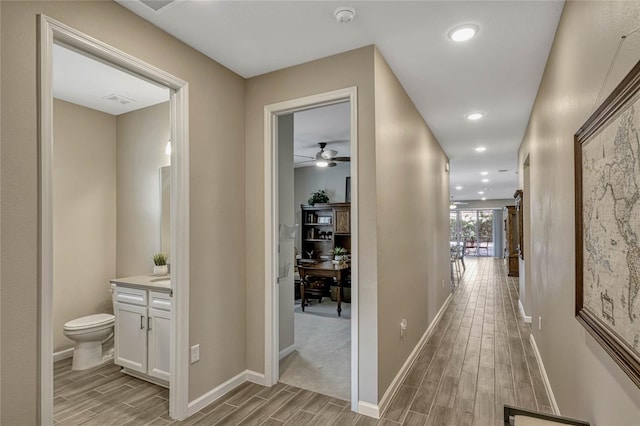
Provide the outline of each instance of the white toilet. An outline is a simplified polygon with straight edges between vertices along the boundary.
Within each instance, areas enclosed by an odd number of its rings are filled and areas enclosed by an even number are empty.
[[[75,345],[73,353],[72,370],[85,370],[99,365],[113,357],[113,336],[115,319],[114,315],[102,313],[86,316],[72,320],[64,324],[64,333],[66,337],[74,341]]]

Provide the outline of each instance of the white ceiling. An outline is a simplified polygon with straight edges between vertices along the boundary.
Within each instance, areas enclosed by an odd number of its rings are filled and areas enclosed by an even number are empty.
[[[87,56],[59,45],[54,45],[53,52],[53,97],[113,115],[118,115],[164,102],[169,101],[169,90],[151,83],[139,77],[128,73]],[[115,94],[133,101],[133,102],[125,104],[105,98]]]
[[[179,0],[157,12],[135,0],[115,0],[125,7],[244,77],[249,77],[371,44],[378,47],[450,158],[453,199],[511,198],[517,186],[517,150],[524,133],[563,7],[564,1],[209,1]],[[476,37],[466,43],[455,43],[446,37],[450,29],[464,23],[475,23],[480,29]],[[351,24],[338,24],[333,16],[334,8],[347,5],[356,9],[356,17]],[[485,111],[486,117],[476,122],[467,121],[463,115],[476,110]],[[489,171],[487,184],[481,182],[480,171]],[[472,149],[480,144],[488,150],[480,155]],[[453,189],[457,184],[465,188],[459,191]]]
[[[315,166],[315,156],[320,150],[319,142],[327,142],[325,150],[337,150],[336,156],[343,157],[350,156],[350,102],[344,102],[337,104],[316,108],[294,113],[294,167],[302,167]]]

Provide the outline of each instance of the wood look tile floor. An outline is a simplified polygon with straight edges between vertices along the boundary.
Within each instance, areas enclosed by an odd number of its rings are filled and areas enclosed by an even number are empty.
[[[112,364],[81,372],[70,371],[70,360],[58,361],[54,368],[54,417],[56,425],[269,425],[336,425],[427,426],[500,425],[504,403],[551,413],[550,405],[529,339],[530,327],[518,315],[517,278],[508,278],[502,260],[489,258],[466,258],[467,268],[454,292],[452,301],[381,419],[377,420],[351,412],[349,402],[280,383],[269,388],[247,382],[183,422],[172,421],[168,416],[168,390],[120,373],[118,367]]]

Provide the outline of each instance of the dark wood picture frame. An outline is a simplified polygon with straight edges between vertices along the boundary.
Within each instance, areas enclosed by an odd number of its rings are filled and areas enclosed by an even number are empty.
[[[514,193],[514,197],[516,204],[517,217],[518,227],[518,252],[520,259],[524,260],[524,229],[523,212],[524,208],[523,203],[523,190],[519,189]]]
[[[351,202],[351,180],[350,176],[348,177],[346,177],[345,194],[345,202],[347,203]]]
[[[640,62],[638,62],[613,92],[574,135],[575,185],[575,250],[576,254],[575,313],[577,319],[605,350],[619,365],[625,373],[629,376],[636,386],[640,387],[640,353],[632,347],[632,343],[628,341],[616,331],[585,304],[584,274],[586,274],[584,260],[584,223],[585,203],[588,199],[583,193],[583,154],[585,146],[606,131],[625,112],[632,106],[636,105],[640,106]],[[602,316],[608,319],[611,324],[615,325],[615,320],[613,316],[613,304],[620,301],[611,299],[606,289],[604,295],[601,291],[602,305]],[[603,223],[597,214],[595,218],[591,217],[591,223]],[[615,191],[609,182],[604,184],[607,191]],[[640,314],[636,320],[640,328]],[[635,108],[636,113],[640,115],[640,108]],[[627,307],[630,311],[628,315],[632,317],[631,309]],[[633,299],[626,303],[632,303],[633,308]],[[603,144],[603,159],[605,153]],[[639,173],[636,168],[635,173]]]

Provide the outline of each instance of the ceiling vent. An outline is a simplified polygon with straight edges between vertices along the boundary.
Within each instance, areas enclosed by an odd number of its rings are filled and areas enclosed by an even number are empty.
[[[156,12],[158,12],[162,9],[174,2],[176,1],[174,0],[138,0],[142,3]]]
[[[508,169],[501,169],[497,171],[500,173],[508,172]]]
[[[102,99],[110,100],[108,101],[116,102],[122,105],[130,104],[135,102],[135,100],[127,98],[121,95],[115,94],[111,94],[106,96]]]

